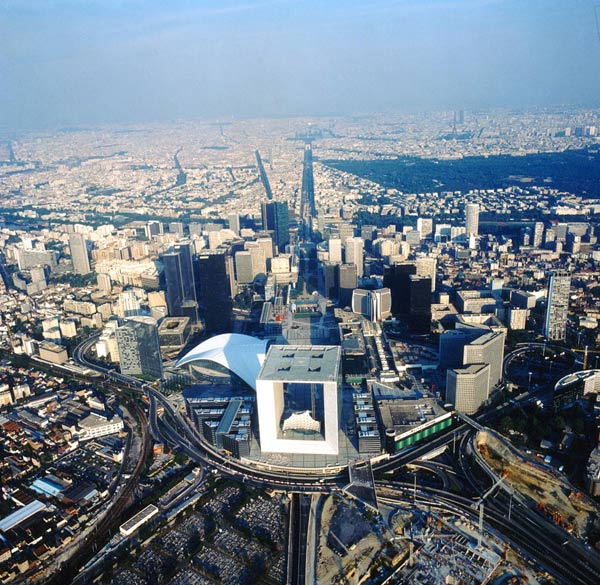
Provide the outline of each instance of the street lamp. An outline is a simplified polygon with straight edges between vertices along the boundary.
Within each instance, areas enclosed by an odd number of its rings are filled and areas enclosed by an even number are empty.
[[[531,371],[529,371],[528,374],[528,392],[530,392],[531,386],[531,380],[533,372]]]

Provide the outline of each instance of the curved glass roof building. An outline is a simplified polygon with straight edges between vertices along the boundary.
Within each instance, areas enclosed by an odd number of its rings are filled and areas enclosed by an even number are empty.
[[[233,333],[218,335],[202,342],[184,356],[177,361],[176,368],[198,361],[204,360],[219,364],[234,373],[256,391],[256,381],[260,370],[264,362],[269,341],[245,335]]]

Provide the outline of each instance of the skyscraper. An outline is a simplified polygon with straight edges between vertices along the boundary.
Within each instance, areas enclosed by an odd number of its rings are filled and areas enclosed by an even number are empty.
[[[193,271],[191,242],[182,242],[174,247],[173,251],[162,255],[162,259],[164,267],[167,306],[170,316],[184,316],[189,317],[191,323],[196,323],[198,318],[196,291]]]
[[[409,310],[407,320],[411,332],[418,334],[426,334],[430,332],[431,324],[431,279],[428,277],[424,277],[413,275],[409,275]]]
[[[548,288],[546,314],[543,333],[546,338],[552,340],[565,340],[566,336],[566,329],[571,280],[570,273],[563,271],[555,271],[550,276]]]
[[[466,224],[466,233],[467,239],[472,235],[476,237],[478,236],[479,216],[479,205],[475,203],[468,203],[465,208]]]
[[[322,295],[330,299],[337,298],[339,285],[339,264],[332,262],[323,262],[320,264],[319,279],[319,289]]]
[[[384,269],[383,285],[391,290],[392,302],[392,314],[397,315],[404,315],[408,314],[410,307],[410,286],[409,275],[416,275],[416,265],[413,263],[401,263],[388,266]]]
[[[74,272],[78,274],[89,274],[91,271],[87,249],[86,245],[86,241],[83,234],[75,232],[69,234],[69,242]]]
[[[357,270],[355,265],[341,265],[339,268],[339,287],[338,298],[340,306],[345,307],[351,305],[352,299],[352,292],[357,286]]]
[[[437,262],[436,258],[427,256],[417,258],[415,262],[416,266],[416,274],[419,276],[427,277],[431,279],[431,292],[435,292],[436,282],[436,278]]]
[[[349,237],[344,241],[345,257],[345,263],[355,265],[357,270],[357,275],[360,279],[363,275],[363,255],[364,241],[359,237]]]
[[[432,239],[433,233],[433,218],[425,218],[419,217],[417,220],[417,230],[419,231],[421,239]]]
[[[198,256],[194,265],[197,287],[197,296],[199,303],[200,313],[204,321],[206,332],[214,334],[231,332],[231,324],[232,306],[229,270],[230,266],[229,259],[224,252],[203,250]]]
[[[329,245],[329,261],[333,263],[342,263],[342,256],[341,239],[337,238],[331,238],[328,243]]]
[[[236,281],[239,284],[249,284],[253,282],[255,276],[253,259],[251,251],[247,250],[235,252],[235,259]]]
[[[147,376],[157,378],[162,378],[162,361],[159,344],[158,329],[155,321],[152,317],[139,316],[126,319],[124,325],[115,330],[120,361],[120,370],[122,374],[133,376]]]
[[[449,403],[453,404],[456,410],[468,414],[472,414],[487,400],[490,386],[489,382],[490,366],[482,363],[469,365],[463,368],[449,369],[447,373],[446,395],[446,399]]]
[[[287,203],[275,201],[262,202],[261,206],[263,229],[273,231],[273,240],[280,252],[285,251],[285,247],[289,242],[289,215]]]
[[[228,215],[228,219],[229,229],[233,231],[235,234],[239,236],[240,232],[240,218],[239,214],[235,213],[231,213],[229,214]]]

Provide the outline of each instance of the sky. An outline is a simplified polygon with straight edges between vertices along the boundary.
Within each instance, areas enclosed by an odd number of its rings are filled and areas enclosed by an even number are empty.
[[[189,119],[230,119],[252,117],[335,116],[364,113],[568,105],[600,106],[600,0],[85,0],[0,0],[0,129],[15,130]]]

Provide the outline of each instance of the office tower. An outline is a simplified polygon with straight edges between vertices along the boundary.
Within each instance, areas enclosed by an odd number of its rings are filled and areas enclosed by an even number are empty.
[[[357,270],[357,275],[360,279],[363,275],[363,253],[364,243],[361,237],[349,237],[344,241],[345,259],[345,263],[355,265]]]
[[[360,236],[365,243],[365,247],[370,250],[370,246],[372,242],[376,236],[377,228],[372,225],[362,225],[360,229]]]
[[[263,229],[273,231],[273,240],[279,251],[281,252],[285,251],[285,247],[289,242],[289,215],[287,202],[268,201],[262,203],[261,206]]]
[[[337,454],[339,450],[339,388],[341,347],[337,346],[325,346],[273,345],[269,349],[256,381],[256,391],[261,452],[319,454]]]
[[[571,280],[570,273],[562,271],[554,271],[550,277],[548,287],[546,313],[543,333],[546,338],[550,340],[565,340]]]
[[[430,332],[431,324],[431,279],[427,277],[423,277],[414,275],[409,275],[409,301],[408,314],[406,320],[412,333],[419,334],[426,334]]]
[[[339,237],[343,243],[347,238],[355,237],[355,225],[348,223],[341,223],[339,226]]]
[[[474,364],[461,368],[448,370],[447,374],[446,393],[446,401],[454,405],[455,409],[466,414],[473,414],[488,399],[490,383],[489,382],[490,366],[486,364]]]
[[[126,290],[119,294],[113,308],[115,314],[123,319],[136,316],[140,316],[142,314],[140,301],[139,299],[133,290]]]
[[[433,218],[421,218],[420,216],[417,220],[417,230],[420,234],[420,239],[428,239],[428,240],[432,239],[433,233]]]
[[[228,221],[229,229],[235,233],[235,235],[240,236],[240,218],[239,214],[235,213],[230,213],[227,217]]]
[[[290,273],[290,264],[291,256],[288,254],[280,254],[280,255],[271,259],[271,271],[274,275],[279,274],[286,274],[286,275]]]
[[[102,273],[97,275],[97,285],[100,291],[107,293],[110,293],[112,289],[112,282],[109,274]]]
[[[478,233],[479,223],[479,205],[474,203],[467,204],[465,209],[466,223],[466,234],[467,238],[472,235],[476,237],[480,234]]]
[[[418,257],[415,262],[416,268],[416,272],[417,276],[427,277],[431,279],[431,292],[435,292],[436,281],[437,259],[433,257]]]
[[[357,270],[356,266],[352,264],[353,265],[343,265],[339,266],[339,279],[338,300],[341,307],[351,306],[352,298],[352,292],[357,286]]]
[[[543,242],[544,228],[544,222],[535,222],[533,232],[533,246],[537,248],[541,246]]]
[[[163,234],[163,226],[161,222],[155,220],[151,220],[146,224],[145,229],[146,236],[150,241],[154,237]]]
[[[192,324],[198,321],[198,311],[192,261],[192,248],[190,242],[183,242],[176,245],[171,252],[162,255],[166,290],[166,298],[169,316],[187,316]]]
[[[389,288],[383,288],[372,291],[372,303],[373,307],[372,314],[372,319],[375,321],[382,321],[391,316],[391,305],[392,301],[391,296],[391,292]]]
[[[362,315],[368,319],[372,319],[372,310],[371,291],[362,289],[355,289],[352,293],[352,303],[351,307],[353,312]]]
[[[502,378],[502,371],[504,355],[504,347],[506,335],[505,329],[495,331],[488,331],[477,337],[464,346],[463,353],[463,365],[467,365],[481,363],[489,365],[490,369],[490,388],[499,383]]]
[[[263,252],[266,260],[272,259],[274,255],[273,246],[273,239],[270,237],[259,237],[256,241],[257,245]]]
[[[75,232],[69,234],[69,244],[74,272],[78,274],[89,274],[91,271],[85,238],[83,234]]]
[[[389,289],[385,288],[371,291],[362,289],[355,289],[352,294],[352,311],[361,315],[372,321],[380,321],[384,320],[391,315],[391,293]]]
[[[177,235],[180,239],[184,237],[184,224],[181,222],[171,222],[167,225],[169,225],[169,233]]]
[[[335,263],[342,263],[342,243],[341,239],[337,238],[329,239],[329,261]]]
[[[195,236],[200,237],[202,234],[202,224],[198,223],[190,223],[189,225],[189,229],[190,237]]]
[[[253,282],[254,278],[252,259],[251,251],[245,250],[243,251],[239,251],[235,253],[235,268],[236,282],[239,284],[249,284]]]
[[[319,277],[319,292],[325,297],[329,299],[334,299],[338,297],[339,281],[339,264],[332,262],[324,262],[320,264]]]
[[[158,330],[155,319],[149,317],[139,316],[126,319],[124,325],[116,329],[116,335],[120,364],[120,370],[123,375],[136,376],[146,376],[156,378],[162,378],[162,360],[160,352]]]
[[[197,296],[201,315],[204,321],[205,329],[208,333],[217,334],[231,331],[232,304],[231,295],[231,279],[233,270],[230,263],[230,259],[224,252],[203,250],[198,256],[194,265],[197,288]]]
[[[384,267],[384,276],[383,285],[391,290],[392,302],[392,314],[397,315],[405,315],[409,313],[410,307],[410,284],[409,275],[416,275],[416,265],[413,263],[402,263]]]
[[[568,231],[568,224],[566,223],[559,223],[554,226],[555,236],[556,234],[556,240],[562,242],[566,241],[566,239]]]

